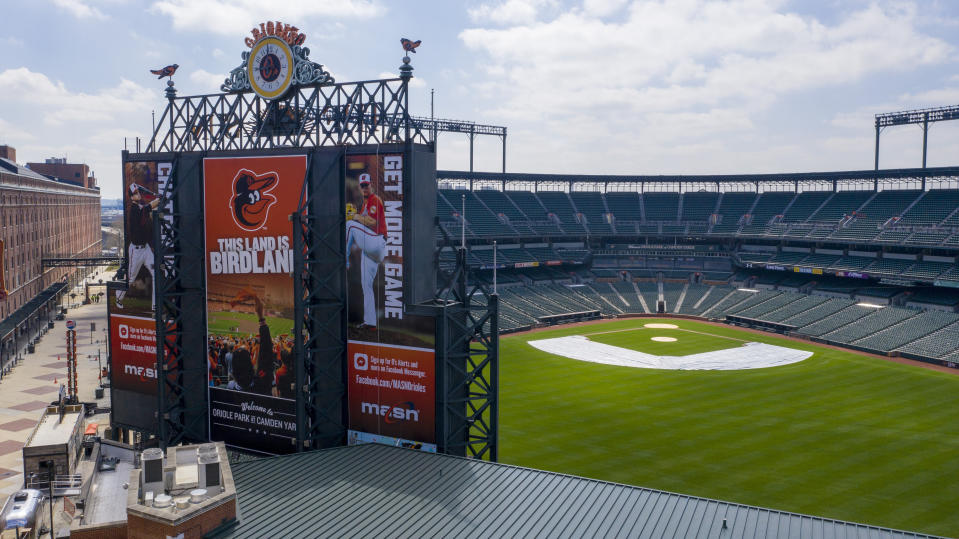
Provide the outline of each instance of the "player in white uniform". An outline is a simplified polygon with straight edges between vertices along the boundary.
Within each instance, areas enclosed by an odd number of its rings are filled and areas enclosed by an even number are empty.
[[[143,192],[151,193],[134,182],[130,184],[130,197],[131,203],[127,213],[128,223],[127,232],[130,237],[130,243],[128,249],[128,261],[129,265],[127,275],[129,285],[133,282],[142,268],[146,267],[151,276],[151,310],[155,310],[155,288],[152,283],[154,276],[154,254],[152,249],[153,233],[153,210],[159,205],[159,198],[154,198],[148,202],[144,200]],[[116,293],[116,304],[117,308],[123,309],[122,300],[127,292],[119,289]]]
[[[359,185],[364,201],[360,210],[351,216],[348,212],[346,228],[347,236],[347,268],[349,268],[349,257],[355,248],[362,252],[360,269],[363,297],[363,322],[359,327],[376,327],[377,321],[376,298],[374,292],[374,284],[379,266],[384,261],[386,242],[386,226],[384,216],[384,209],[382,201],[373,191],[369,174],[360,174]]]

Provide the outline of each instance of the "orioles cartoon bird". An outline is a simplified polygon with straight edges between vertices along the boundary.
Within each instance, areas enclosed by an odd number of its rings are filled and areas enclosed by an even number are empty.
[[[413,53],[416,53],[416,48],[420,46],[422,40],[412,41],[406,38],[401,38],[401,43],[405,51]]]
[[[269,172],[258,175],[247,169],[241,169],[235,178],[231,203],[233,207],[233,216],[236,224],[241,228],[248,231],[255,231],[265,225],[270,207],[277,202],[277,198],[271,192],[277,184],[278,179],[275,172]]]
[[[178,68],[178,64],[172,64],[157,70],[150,70],[151,74],[158,75],[158,79],[162,79],[164,77],[172,77],[175,72]]]

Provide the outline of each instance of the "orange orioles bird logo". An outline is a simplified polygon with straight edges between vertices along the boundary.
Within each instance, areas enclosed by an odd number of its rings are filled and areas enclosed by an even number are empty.
[[[252,232],[261,228],[266,224],[269,210],[277,201],[277,197],[270,193],[277,186],[278,176],[274,171],[258,175],[248,169],[241,169],[237,174],[233,183],[233,194],[231,200],[231,205],[234,221],[241,229]]]

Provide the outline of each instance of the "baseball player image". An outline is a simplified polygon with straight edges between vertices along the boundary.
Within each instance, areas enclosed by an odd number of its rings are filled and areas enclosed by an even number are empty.
[[[141,269],[146,267],[151,276],[151,283],[154,276],[154,255],[151,244],[153,237],[153,212],[159,204],[159,198],[147,188],[132,182],[129,187],[130,193],[130,206],[127,210],[127,232],[129,236],[128,258],[129,264],[127,275],[128,285],[133,283]],[[119,289],[116,293],[116,305],[117,309],[123,309],[122,300],[127,292]],[[151,310],[155,308],[155,290],[151,284]]]
[[[382,200],[374,193],[370,175],[365,172],[359,176],[359,187],[364,201],[358,211],[352,204],[348,204],[346,209],[347,259],[347,269],[350,268],[350,256],[356,250],[361,252],[360,274],[363,296],[363,321],[357,328],[375,328],[377,324],[376,298],[374,292],[374,282],[385,255],[387,229],[384,214],[384,206]]]

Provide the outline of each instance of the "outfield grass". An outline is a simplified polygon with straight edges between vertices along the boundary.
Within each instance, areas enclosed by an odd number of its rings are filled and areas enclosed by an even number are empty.
[[[500,462],[808,514],[936,534],[959,536],[959,376],[798,342],[685,320],[632,319],[501,338]],[[788,366],[738,371],[667,371],[592,364],[554,356],[529,346],[527,340],[580,334],[610,344],[658,354],[679,355],[740,345],[736,342],[683,331],[659,329],[597,334],[601,332],[638,327],[650,322],[668,322],[693,331],[814,351],[812,358]],[[676,336],[678,343],[656,343],[648,340],[655,335]]]
[[[208,332],[212,334],[225,335],[241,335],[258,334],[259,323],[256,314],[224,311],[208,313]],[[293,334],[294,321],[290,319],[267,316],[266,322],[273,337],[283,334]],[[233,331],[233,328],[238,328],[238,331]]]

